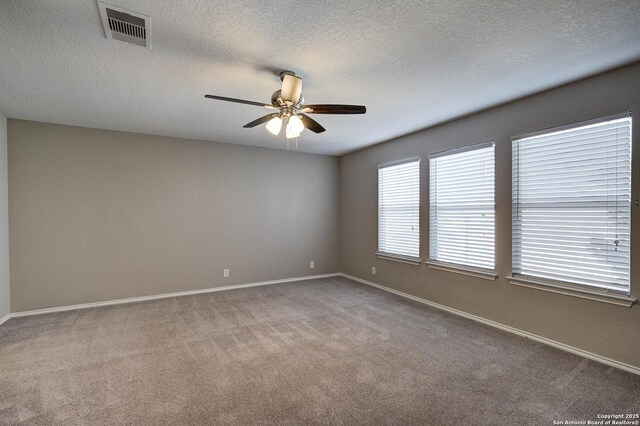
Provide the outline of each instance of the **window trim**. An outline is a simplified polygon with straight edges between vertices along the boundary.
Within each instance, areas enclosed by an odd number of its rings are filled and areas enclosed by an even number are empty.
[[[605,290],[599,291],[583,285],[564,281],[558,281],[537,277],[512,273],[512,274],[506,277],[510,284],[554,293],[607,303],[626,307],[630,307],[637,302],[637,298],[621,293]]]
[[[628,307],[632,306],[638,299],[631,295],[632,287],[631,273],[632,263],[631,245],[629,250],[630,262],[630,278],[628,291],[620,291],[605,289],[599,289],[595,286],[553,279],[522,274],[513,271],[513,221],[511,227],[512,236],[511,241],[512,252],[511,257],[511,274],[506,277],[510,284],[576,297]],[[513,155],[513,143],[519,140],[572,129],[610,121],[633,117],[631,110],[620,113],[552,127],[537,131],[510,137],[512,153]],[[630,199],[630,212],[633,211],[633,137],[631,134],[631,145],[630,170],[631,176]],[[515,188],[513,184],[513,167],[512,165],[511,209],[514,209],[513,195]],[[631,228],[631,216],[629,220],[630,232],[629,237],[631,242],[632,233]]]
[[[380,250],[380,219],[379,210],[380,202],[379,183],[379,178],[377,178],[377,183],[378,187],[377,192],[377,245],[376,243],[377,249],[375,254],[379,259],[388,260],[415,265],[421,265],[422,259],[420,255],[422,251],[422,240],[421,235],[422,229],[422,202],[421,198],[422,184],[421,180],[422,178],[422,156],[415,156],[413,157],[408,157],[398,160],[391,161],[378,164],[376,170],[379,174],[379,170],[384,168],[401,165],[413,162],[418,162],[418,180],[419,184],[418,201],[418,222],[420,225],[420,230],[418,236],[418,257],[414,257],[395,253],[388,253]]]
[[[581,127],[608,121],[616,120],[633,116],[630,110],[622,113],[615,114],[608,116],[599,117],[552,127],[541,130],[514,136],[510,138],[512,142],[516,140],[529,138],[539,136],[548,133],[553,133],[571,129],[577,127]]]
[[[377,167],[378,170],[382,168],[383,168],[400,165],[411,162],[415,162],[416,161],[421,162],[422,158],[420,156],[416,156],[414,157],[409,157],[401,159],[378,164]]]
[[[489,141],[474,144],[436,152],[429,154],[428,159],[432,159],[446,156],[485,148],[493,146],[495,147],[496,143],[494,139]]]
[[[433,260],[430,260],[425,263],[429,268],[451,272],[475,277],[483,279],[495,281],[498,277],[497,273],[493,270],[452,263]]]
[[[410,264],[418,266],[422,264],[422,259],[419,257],[414,257],[395,254],[377,251],[375,254],[379,259],[394,261],[404,263]]]

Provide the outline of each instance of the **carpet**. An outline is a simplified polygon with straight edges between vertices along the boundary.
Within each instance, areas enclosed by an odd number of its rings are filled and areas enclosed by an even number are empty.
[[[640,413],[640,377],[410,301],[341,277],[311,280],[11,319],[0,327],[0,423],[37,425],[164,424],[268,425],[329,424],[459,425],[463,424],[552,425],[554,420],[598,420],[597,414]]]

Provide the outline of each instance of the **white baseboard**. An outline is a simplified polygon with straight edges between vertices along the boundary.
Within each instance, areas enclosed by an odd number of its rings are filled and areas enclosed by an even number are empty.
[[[105,301],[26,311],[11,313],[0,318],[0,325],[12,318],[74,310],[105,306],[131,303],[214,292],[283,283],[339,276],[347,278],[415,301],[472,320],[548,345],[634,374],[640,375],[640,368],[635,366],[608,358],[531,333],[471,314],[452,308],[378,284],[357,277],[342,273],[325,274],[249,283],[224,286],[195,290],[167,293],[162,294]]]
[[[613,367],[638,375],[640,375],[640,367],[638,367],[608,358],[531,333],[471,314],[452,308],[406,293],[378,284],[353,276],[342,273],[340,275],[346,278],[404,297],[429,306],[466,318],[533,340],[601,363]]]
[[[8,315],[0,321],[0,324],[10,318],[38,315],[50,313],[74,310],[138,302],[148,301],[167,298],[193,295],[214,292],[260,286],[299,281],[331,277],[340,276],[340,273],[331,273],[329,274],[315,275],[257,282],[216,287],[160,294],[148,296],[135,297],[88,303],[41,309],[27,311],[15,312]]]
[[[0,318],[0,325],[1,325],[5,322],[9,320],[11,318],[11,314],[8,314],[4,316],[5,317]]]

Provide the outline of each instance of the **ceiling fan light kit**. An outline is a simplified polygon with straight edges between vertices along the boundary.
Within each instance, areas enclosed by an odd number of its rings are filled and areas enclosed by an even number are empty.
[[[326,129],[306,114],[366,114],[366,107],[359,105],[343,105],[331,104],[305,105],[305,100],[302,94],[302,78],[292,71],[283,71],[279,74],[282,81],[282,88],[272,93],[271,104],[213,95],[205,95],[206,98],[251,105],[279,111],[258,118],[242,127],[251,128],[264,123],[267,130],[276,136],[280,134],[284,118],[287,119],[285,134],[287,139],[299,137],[301,133],[305,128],[315,133],[322,133]]]

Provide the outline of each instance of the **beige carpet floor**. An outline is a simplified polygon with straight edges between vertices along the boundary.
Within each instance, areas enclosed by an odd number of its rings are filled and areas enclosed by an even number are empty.
[[[342,277],[250,288],[146,302],[11,319],[0,327],[0,424],[98,425],[103,424],[289,424],[398,424],[450,424],[551,425],[554,420],[597,420],[597,414],[640,413],[640,377],[406,300]]]

